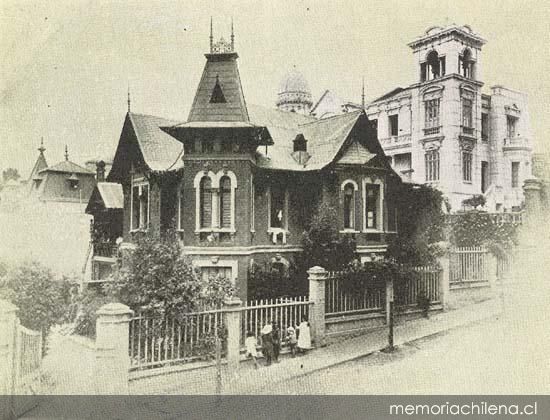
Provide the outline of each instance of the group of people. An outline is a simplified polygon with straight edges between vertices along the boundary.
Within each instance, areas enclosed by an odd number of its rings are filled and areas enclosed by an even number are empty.
[[[299,326],[294,327],[292,326],[287,327],[283,338],[281,332],[277,323],[268,321],[260,332],[262,353],[266,361],[268,367],[273,362],[278,362],[280,352],[283,339],[288,346],[293,358],[298,353],[303,353],[311,348],[311,341],[310,326],[305,316]],[[253,331],[248,331],[245,342],[247,357],[251,357],[254,362],[256,368],[260,367],[257,360],[258,356],[257,348],[259,344]]]

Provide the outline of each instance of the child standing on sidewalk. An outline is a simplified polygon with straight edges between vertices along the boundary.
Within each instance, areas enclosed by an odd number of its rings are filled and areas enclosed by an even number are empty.
[[[255,369],[259,369],[259,365],[257,361],[257,341],[255,336],[253,332],[249,331],[248,330],[247,335],[247,336],[245,340],[246,354],[246,358],[251,357],[254,363],[255,367]]]
[[[295,357],[296,353],[296,348],[297,342],[296,333],[295,329],[291,326],[289,326],[286,331],[286,338],[287,344],[289,347],[292,357]]]

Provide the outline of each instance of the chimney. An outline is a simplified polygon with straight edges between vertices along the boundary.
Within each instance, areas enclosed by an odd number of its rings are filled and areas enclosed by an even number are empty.
[[[102,160],[101,160],[96,163],[96,180],[99,184],[99,182],[104,182],[105,180],[105,162]]]

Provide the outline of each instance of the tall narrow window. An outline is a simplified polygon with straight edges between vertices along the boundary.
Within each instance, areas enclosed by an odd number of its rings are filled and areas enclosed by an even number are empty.
[[[427,182],[434,181],[438,181],[440,174],[440,163],[439,159],[440,159],[438,150],[428,150],[425,155],[425,178]]]
[[[211,181],[209,177],[202,177],[200,184],[200,228],[210,228],[212,225],[212,194]]]
[[[482,161],[481,164],[481,192],[484,193],[487,191],[489,184],[489,165],[487,161]]]
[[[481,135],[482,141],[488,141],[489,131],[489,123],[488,114],[486,113],[482,113],[481,116]]]
[[[270,203],[270,227],[275,228],[285,228],[286,215],[285,204],[285,191],[283,187],[276,184],[271,186]]]
[[[390,136],[398,136],[399,127],[398,122],[398,115],[397,114],[389,116],[389,122]]]
[[[132,179],[131,202],[132,200],[131,215],[131,230],[144,229],[148,229],[149,217],[149,186],[146,180],[136,180]]]
[[[463,151],[462,154],[462,165],[463,181],[470,182],[472,181],[472,152],[468,151]]]
[[[512,188],[517,188],[519,185],[519,170],[520,162],[512,162],[511,165],[511,184]]]
[[[432,99],[425,102],[425,128],[432,128],[440,126],[440,99]]]
[[[366,187],[365,207],[366,219],[366,229],[375,229],[379,228],[377,218],[378,215],[379,199],[380,186],[375,184],[367,184]]]
[[[344,229],[354,229],[355,221],[355,213],[354,209],[355,205],[354,194],[354,187],[352,183],[348,182],[344,188],[344,195],[343,199],[344,203]]]
[[[511,140],[516,136],[516,128],[517,118],[513,116],[509,115],[507,115],[507,137],[510,141]]]
[[[463,98],[462,101],[462,123],[463,127],[470,128],[474,127],[473,126],[473,119],[472,115],[473,109],[473,102],[472,100],[467,98]]]
[[[219,213],[219,224],[221,228],[231,228],[231,211],[232,207],[231,200],[231,181],[229,177],[225,176],[220,179]]]

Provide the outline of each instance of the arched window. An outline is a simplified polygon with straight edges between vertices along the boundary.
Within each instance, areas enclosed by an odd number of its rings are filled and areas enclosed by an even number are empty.
[[[472,58],[472,54],[470,49],[466,48],[463,53],[461,57],[459,57],[459,70],[462,76],[471,79],[473,78],[473,69],[474,63]]]
[[[434,79],[440,76],[440,66],[438,53],[436,51],[432,51],[428,54],[427,59],[427,61],[430,73],[429,78],[430,79]]]
[[[212,185],[210,177],[203,177],[200,182],[200,228],[210,228],[212,225]]]
[[[440,57],[436,50],[431,50],[426,57],[426,61],[421,64],[421,81],[432,80],[441,77],[445,75],[445,56]]]
[[[232,208],[231,199],[231,179],[227,176],[223,176],[220,181],[219,209],[219,224],[221,228],[231,228],[231,212]]]
[[[344,203],[344,229],[354,229],[355,221],[355,212],[354,187],[352,183],[347,183],[344,188],[344,195],[343,199]]]

